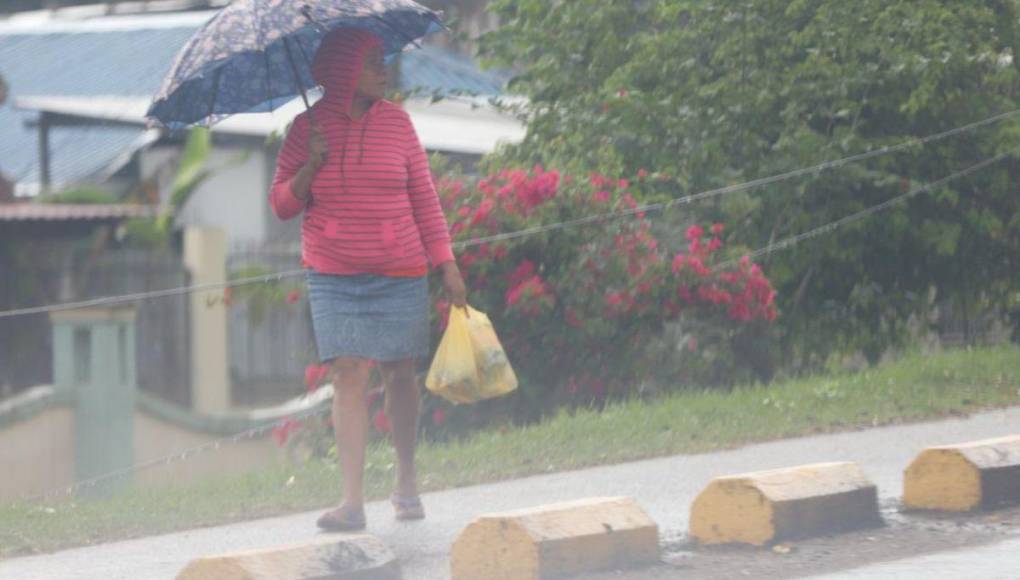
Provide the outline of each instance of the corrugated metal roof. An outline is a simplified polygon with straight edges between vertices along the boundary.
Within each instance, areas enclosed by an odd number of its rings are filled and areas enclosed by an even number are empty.
[[[523,124],[512,116],[499,113],[484,98],[454,97],[434,102],[429,98],[416,98],[405,101],[402,106],[409,114],[423,146],[430,151],[443,151],[482,155],[491,151],[501,142],[516,142],[524,138],[525,132]],[[14,106],[19,109],[43,111],[80,118],[111,121],[144,127],[147,122],[145,116],[150,100],[144,97],[22,97],[15,100]],[[289,122],[306,107],[299,97],[270,113],[234,115],[218,123],[213,129],[215,134],[256,137],[263,139],[274,133],[284,134]],[[135,143],[136,148],[145,145],[145,140]]]
[[[410,89],[420,87],[429,92],[437,92],[441,94],[453,94],[458,93],[487,96],[501,95],[510,75],[504,71],[481,71],[473,61],[465,56],[446,50],[426,45],[421,48],[401,53],[399,84],[402,89]]]
[[[157,89],[179,49],[213,12],[179,15],[145,15],[110,17],[81,22],[33,22],[28,25],[0,24],[0,70],[8,81],[12,98],[29,95],[74,96],[151,96]],[[87,128],[59,128],[51,131],[51,173],[54,184],[81,182],[102,169],[139,137],[140,131],[129,128],[91,127]],[[482,72],[469,59],[435,47],[427,47],[402,55],[400,82],[401,88],[421,87],[430,92],[497,95],[504,85],[505,75]],[[0,106],[0,170],[22,183],[37,181],[39,173],[37,131],[24,125],[36,115]]]
[[[140,96],[151,95],[157,88],[176,52],[195,29],[191,26],[184,28],[150,29],[130,31],[42,33],[39,28],[30,33],[0,33],[0,67],[10,86],[11,96],[37,94],[90,96],[110,94]],[[139,136],[141,131],[129,128],[84,127],[80,128],[58,128],[51,131],[51,173],[54,184],[75,183],[87,180],[90,175],[102,169]],[[19,182],[36,182],[39,176],[37,131],[24,125],[36,115],[7,108],[0,108],[0,169]]]
[[[31,220],[42,221],[117,219],[130,218],[153,217],[157,214],[157,208],[143,205],[113,204],[55,204],[33,203],[15,203],[13,204],[0,204],[0,221],[27,221]]]

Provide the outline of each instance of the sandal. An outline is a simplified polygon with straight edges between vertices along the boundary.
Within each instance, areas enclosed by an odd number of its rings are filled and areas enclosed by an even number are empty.
[[[402,496],[397,494],[393,494],[390,499],[396,513],[396,519],[400,521],[420,520],[425,519],[425,513],[423,505],[419,496]]]
[[[317,526],[323,530],[332,531],[358,531],[366,529],[366,518],[363,508],[355,509],[348,509],[343,506],[334,510],[324,513],[317,521]]]

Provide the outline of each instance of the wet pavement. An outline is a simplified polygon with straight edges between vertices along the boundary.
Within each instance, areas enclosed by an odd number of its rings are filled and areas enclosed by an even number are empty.
[[[927,580],[1017,580],[1020,576],[1020,537],[1014,539],[981,546],[957,550],[862,567],[842,572],[809,577],[813,580],[900,580],[917,578]]]
[[[369,531],[390,545],[402,561],[405,578],[416,580],[448,580],[448,549],[457,534],[479,514],[594,496],[629,496],[635,498],[660,525],[664,543],[680,541],[686,530],[689,504],[712,477],[749,471],[828,461],[857,461],[876,484],[885,505],[890,505],[901,492],[902,470],[923,447],[1020,433],[1020,407],[959,419],[777,441],[717,453],[671,457],[543,476],[429,494],[424,497],[430,518],[420,523],[395,523],[390,505],[376,502],[368,506]],[[299,542],[318,535],[314,522],[320,512],[308,512],[293,515],[252,521],[0,561],[0,580],[59,579],[125,579],[140,580],[173,578],[193,557]],[[1000,560],[1011,561],[996,550],[997,543],[959,553],[947,552],[925,557],[935,559],[923,565],[952,566],[976,550],[988,550]],[[895,574],[894,564],[879,564],[874,576],[851,576],[851,571],[824,577],[828,580],[859,578],[893,578],[876,574]],[[924,573],[925,580],[948,578],[997,578],[1005,576],[935,576]],[[1015,541],[1009,539],[1000,552],[1017,551]],[[650,572],[647,578],[670,578]],[[862,559],[854,564],[866,565],[870,560]],[[675,578],[685,577],[680,567]],[[899,563],[909,567],[911,560]]]

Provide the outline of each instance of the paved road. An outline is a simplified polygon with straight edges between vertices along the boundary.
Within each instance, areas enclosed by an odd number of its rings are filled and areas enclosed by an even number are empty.
[[[772,442],[719,453],[672,457],[543,476],[429,494],[425,499],[430,515],[427,521],[410,524],[395,523],[389,505],[378,503],[368,505],[369,531],[391,545],[402,561],[406,578],[417,580],[448,580],[448,549],[454,538],[477,514],[592,496],[629,496],[638,500],[661,526],[664,540],[678,537],[686,530],[689,504],[711,478],[727,474],[814,462],[847,460],[860,462],[886,499],[899,496],[902,469],[925,446],[1020,433],[1020,407],[960,419]],[[236,550],[259,548],[305,540],[316,535],[314,523],[318,511],[114,543],[0,562],[0,580],[57,579],[123,579],[140,580],[173,578],[187,562],[196,557]]]
[[[926,580],[1017,580],[1020,576],[1020,539],[1013,539],[985,546],[941,553],[880,564],[866,566],[843,572],[810,577],[806,580],[903,580],[916,578]]]

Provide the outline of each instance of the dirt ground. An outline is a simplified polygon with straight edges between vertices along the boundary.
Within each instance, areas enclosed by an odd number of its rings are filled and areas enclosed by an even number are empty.
[[[662,564],[638,569],[610,571],[582,576],[586,580],[698,580],[744,578],[775,580],[796,578],[850,569],[864,565],[979,545],[1020,535],[1020,507],[992,512],[955,516],[909,513],[900,513],[898,505],[885,505],[883,509],[884,527],[779,544],[763,548],[739,547],[699,547],[684,537],[662,537]]]

